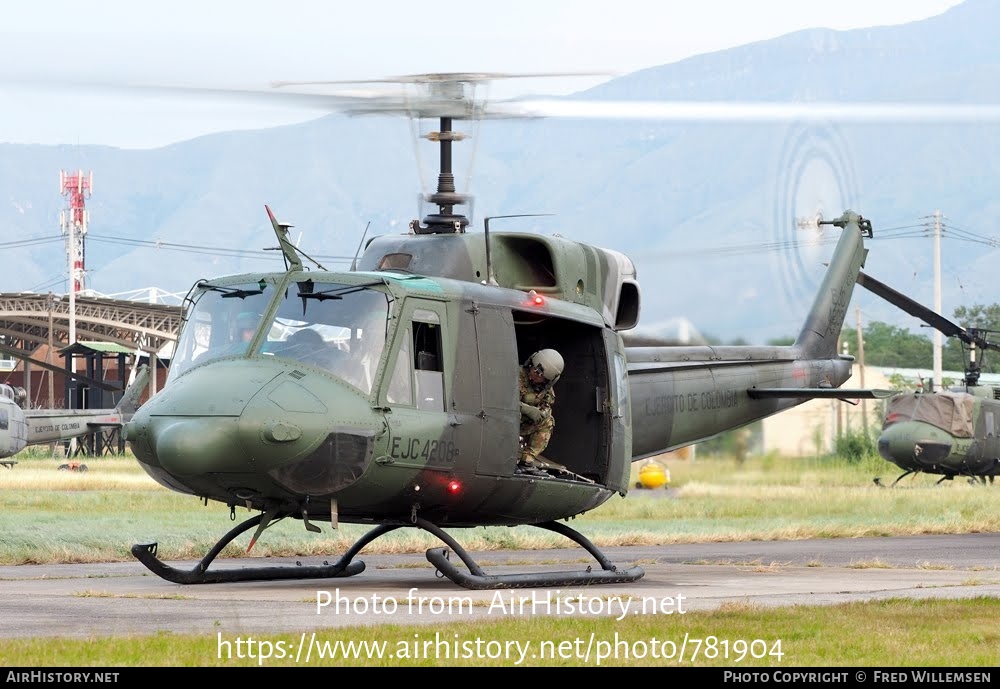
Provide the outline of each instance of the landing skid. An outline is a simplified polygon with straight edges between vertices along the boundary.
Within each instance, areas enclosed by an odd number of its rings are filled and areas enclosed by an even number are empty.
[[[644,570],[638,566],[620,571],[582,534],[559,522],[545,522],[536,526],[565,536],[587,550],[600,564],[601,570],[594,570],[592,566],[580,571],[568,571],[494,575],[487,575],[465,549],[438,526],[421,518],[414,518],[412,523],[383,524],[366,533],[335,563],[311,566],[246,567],[208,571],[210,565],[222,550],[239,535],[259,524],[265,515],[261,514],[250,518],[229,531],[192,570],[181,570],[165,563],[157,557],[157,543],[133,544],[131,553],[153,573],[168,581],[179,584],[200,584],[267,580],[316,579],[354,576],[365,570],[364,561],[352,561],[364,547],[379,537],[399,528],[414,527],[424,529],[442,540],[466,565],[468,572],[463,572],[451,562],[448,548],[434,548],[426,550],[426,557],[442,575],[463,588],[477,590],[625,583],[633,582],[644,576]]]
[[[447,534],[434,525],[418,520],[417,526],[431,532],[451,547],[468,568],[470,573],[464,573],[452,564],[445,548],[429,549],[425,556],[444,576],[464,588],[478,590],[625,583],[633,582],[644,576],[644,570],[638,566],[625,570],[619,570],[582,534],[559,522],[546,522],[534,526],[564,535],[583,547],[594,556],[602,568],[599,572],[590,567],[576,572],[570,571],[498,575],[487,575],[462,547]]]
[[[208,571],[209,566],[223,549],[227,545],[242,533],[258,525],[266,514],[261,513],[239,524],[222,537],[202,560],[192,570],[182,570],[166,564],[157,557],[158,543],[133,544],[130,552],[153,573],[168,581],[179,584],[198,584],[270,580],[331,578],[351,576],[363,572],[366,566],[360,561],[352,563],[352,559],[366,544],[395,527],[377,527],[356,542],[335,565],[326,562],[321,566],[300,566],[250,567],[218,570],[213,572]]]
[[[946,481],[952,481],[957,476],[967,476],[970,484],[980,484],[985,485],[994,483],[995,476],[986,476],[975,474],[946,474],[936,481],[934,485],[939,485]],[[921,472],[917,470],[908,470],[895,479],[889,487],[893,487],[907,476]],[[887,487],[881,481],[880,476],[873,479],[874,484],[881,487]]]

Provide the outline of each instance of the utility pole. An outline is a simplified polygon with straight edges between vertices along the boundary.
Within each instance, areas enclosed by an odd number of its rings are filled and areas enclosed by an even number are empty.
[[[50,367],[47,371],[48,381],[48,402],[47,406],[50,408],[55,408],[54,393],[54,381],[53,379],[54,373],[51,368],[52,362],[52,352],[54,344],[53,334],[54,316],[53,318],[54,298],[51,290],[48,295],[48,343],[46,360]]]
[[[934,311],[940,315],[942,310],[941,295],[941,267],[940,262],[941,214],[939,210],[935,210],[934,216]],[[940,330],[933,328],[933,388],[935,392],[942,390],[942,343],[943,337]]]
[[[837,404],[835,399],[836,409],[836,423],[835,438],[840,439],[845,433],[845,427],[849,427],[849,422],[843,409],[844,405],[842,404]],[[849,349],[846,341],[841,343],[841,350],[843,355],[849,355]]]

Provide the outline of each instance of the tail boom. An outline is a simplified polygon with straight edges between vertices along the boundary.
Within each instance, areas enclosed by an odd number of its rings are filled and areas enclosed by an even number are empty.
[[[839,337],[858,276],[867,254],[862,237],[870,235],[870,223],[848,210],[835,224],[843,230],[818,293],[793,346],[662,346],[626,348],[633,421],[633,461],[702,441],[793,407],[813,398],[834,397],[844,399],[879,396],[882,391],[838,390],[850,377],[854,357],[838,355]]]

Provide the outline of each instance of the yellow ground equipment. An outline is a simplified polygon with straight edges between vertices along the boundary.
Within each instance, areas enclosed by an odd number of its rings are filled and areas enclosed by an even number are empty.
[[[668,469],[663,465],[658,462],[653,461],[649,461],[639,468],[638,475],[638,481],[635,487],[638,488],[655,489],[669,485],[670,479],[670,474]]]

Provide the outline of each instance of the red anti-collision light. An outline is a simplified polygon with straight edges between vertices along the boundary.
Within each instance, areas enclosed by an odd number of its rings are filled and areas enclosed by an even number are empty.
[[[452,480],[448,482],[447,487],[448,492],[452,494],[457,494],[461,489],[461,483],[456,480]]]
[[[538,294],[532,289],[528,294],[531,305],[540,306],[544,305],[545,301],[544,297]]]

